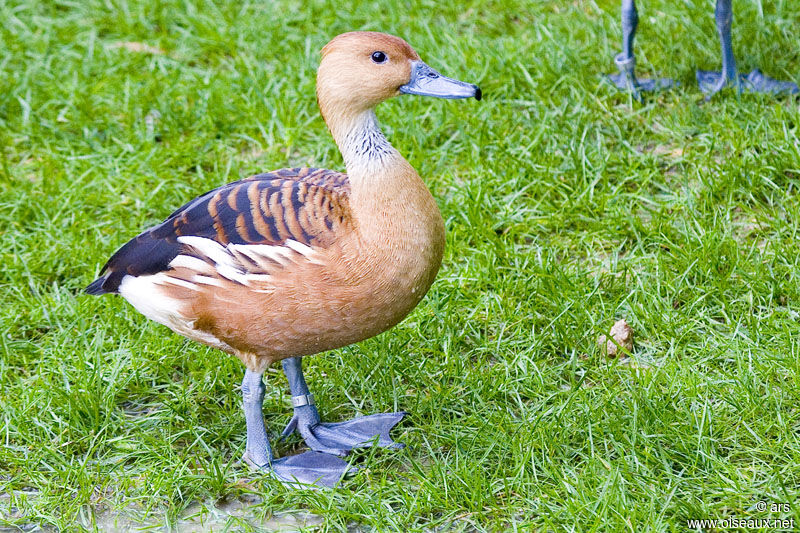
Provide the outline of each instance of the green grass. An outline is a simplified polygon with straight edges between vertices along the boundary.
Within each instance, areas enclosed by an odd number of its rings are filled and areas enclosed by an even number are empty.
[[[488,530],[683,531],[688,518],[800,517],[800,240],[800,116],[797,101],[725,92],[704,105],[694,82],[694,67],[717,68],[719,60],[711,1],[640,1],[639,64],[643,73],[674,76],[683,87],[636,105],[599,81],[612,68],[620,33],[617,2],[492,1],[328,4],[129,0],[40,2],[0,0],[0,494],[0,524],[80,529],[111,508],[136,513],[152,523],[174,523],[191,504],[258,494],[257,515],[303,510],[322,516],[325,530]],[[353,29],[382,30],[405,37],[434,69],[482,85],[483,102],[404,97],[381,106],[377,112],[390,139],[427,180],[447,221],[448,243],[442,271],[427,298],[401,325],[375,339],[307,360],[308,378],[326,420],[403,408],[414,415],[396,433],[406,450],[355,453],[361,472],[334,492],[291,491],[238,465],[246,436],[238,391],[243,368],[235,358],[187,341],[139,315],[120,297],[89,298],[81,292],[114,249],[200,192],[260,171],[304,164],[344,169],[315,105],[314,88],[318,51],[333,35]],[[742,71],[760,66],[772,76],[798,79],[797,12],[790,2],[736,2],[734,41]],[[608,360],[599,351],[595,339],[623,316],[637,332],[631,360]],[[264,414],[274,434],[290,416],[286,381],[276,367],[268,375]],[[790,515],[757,511],[759,501],[793,503]],[[122,42],[143,42],[167,53],[141,53],[113,46]],[[280,454],[301,448],[295,440],[277,445]]]

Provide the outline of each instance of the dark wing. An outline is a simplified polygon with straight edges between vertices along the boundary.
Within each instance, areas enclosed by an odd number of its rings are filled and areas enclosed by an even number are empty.
[[[169,269],[170,262],[188,247],[177,240],[183,236],[195,236],[211,239],[223,245],[234,244],[282,244],[290,239],[309,246],[327,246],[335,239],[337,227],[350,222],[348,205],[349,183],[346,175],[325,169],[293,168],[261,174],[222,186],[194,199],[174,212],[162,223],[143,232],[120,248],[108,261],[101,271],[102,275],[85,289],[87,293],[96,295],[117,292],[123,277],[127,275],[137,276],[155,274]]]

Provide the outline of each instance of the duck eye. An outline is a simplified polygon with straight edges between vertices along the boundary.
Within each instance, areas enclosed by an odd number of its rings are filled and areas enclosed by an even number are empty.
[[[372,53],[371,58],[375,63],[383,63],[388,59],[385,53],[381,51],[376,51]]]

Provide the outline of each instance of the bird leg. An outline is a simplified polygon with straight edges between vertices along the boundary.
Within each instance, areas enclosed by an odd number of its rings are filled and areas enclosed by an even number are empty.
[[[732,11],[732,0],[716,0],[715,16],[717,28],[720,39],[722,55],[722,68],[721,72],[697,70],[697,79],[702,91],[707,94],[706,100],[727,86],[734,85],[739,93],[743,89],[752,92],[778,94],[782,93],[797,94],[800,90],[795,83],[776,80],[763,74],[757,68],[746,76],[737,74],[736,62],[733,51],[731,33],[733,12]]]
[[[623,33],[622,52],[615,57],[615,64],[619,70],[618,74],[609,75],[608,79],[618,88],[630,92],[634,99],[641,102],[642,98],[640,91],[652,91],[669,88],[675,83],[668,78],[658,79],[640,79],[636,77],[635,68],[634,40],[638,24],[638,12],[634,0],[622,0],[622,29]]]
[[[308,451],[297,455],[275,459],[273,455],[263,420],[262,407],[265,389],[261,373],[253,372],[247,369],[241,386],[247,430],[246,449],[243,460],[254,469],[269,471],[283,483],[293,487],[334,487],[349,470],[348,463],[336,457],[318,452]]]
[[[352,448],[372,446],[377,436],[377,445],[382,447],[403,448],[402,444],[396,443],[389,437],[389,431],[407,414],[403,412],[371,415],[339,423],[321,423],[318,412],[303,376],[301,357],[283,359],[282,365],[289,383],[294,409],[294,415],[282,433],[283,438],[297,431],[312,450],[340,456],[347,455]]]

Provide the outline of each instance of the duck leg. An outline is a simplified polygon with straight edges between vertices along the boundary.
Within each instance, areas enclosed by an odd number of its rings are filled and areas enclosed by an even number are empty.
[[[246,450],[243,459],[247,464],[256,469],[269,471],[278,479],[285,484],[298,487],[303,486],[334,487],[349,470],[348,463],[336,457],[318,452],[308,451],[297,455],[274,459],[264,423],[262,411],[262,406],[265,389],[261,373],[253,372],[247,369],[241,386],[247,431]]]
[[[371,415],[339,423],[321,423],[318,412],[303,376],[301,357],[283,359],[282,366],[289,382],[294,410],[294,415],[282,433],[282,438],[297,431],[312,450],[335,455],[346,455],[353,448],[371,446],[377,436],[377,445],[382,447],[403,448],[402,444],[396,443],[389,437],[389,431],[407,414],[403,412]]]
[[[634,0],[622,0],[622,27],[623,33],[622,52],[615,57],[615,64],[619,70],[618,74],[608,75],[609,80],[619,89],[627,91],[638,101],[643,100],[640,91],[652,91],[669,88],[674,85],[673,81],[667,78],[657,79],[641,79],[636,77],[635,68],[634,40],[638,24],[638,12]]]
[[[757,69],[746,75],[738,75],[736,65],[731,38],[732,16],[732,0],[716,0],[715,17],[721,45],[722,55],[722,68],[721,72],[697,70],[697,79],[702,91],[707,94],[706,101],[722,89],[730,85],[735,86],[739,92],[743,89],[753,92],[776,94],[784,93],[797,94],[800,90],[795,83],[776,80],[763,74]]]

